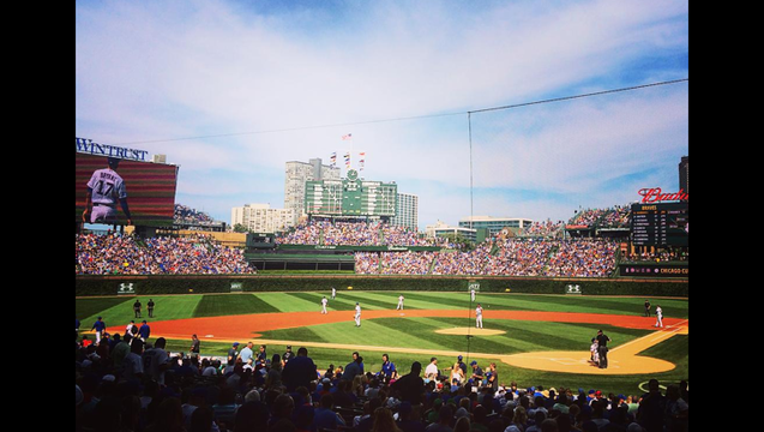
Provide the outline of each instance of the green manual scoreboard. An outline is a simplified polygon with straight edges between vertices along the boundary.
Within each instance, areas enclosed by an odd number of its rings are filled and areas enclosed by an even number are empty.
[[[387,183],[376,181],[367,181],[359,179],[356,171],[351,169],[347,173],[347,178],[342,180],[306,181],[305,211],[310,216],[327,216],[392,217],[396,216],[397,185],[393,183]]]

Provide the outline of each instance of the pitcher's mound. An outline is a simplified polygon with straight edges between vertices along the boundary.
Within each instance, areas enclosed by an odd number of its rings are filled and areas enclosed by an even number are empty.
[[[458,328],[452,328],[436,330],[435,332],[440,334],[455,335],[463,335],[484,336],[488,336],[499,335],[507,332],[500,330],[485,329],[462,327]]]

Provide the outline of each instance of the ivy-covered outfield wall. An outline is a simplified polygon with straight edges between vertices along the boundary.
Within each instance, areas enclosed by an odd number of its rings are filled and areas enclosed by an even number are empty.
[[[76,296],[99,296],[128,295],[210,293],[279,291],[316,291],[330,290],[332,286],[342,291],[351,286],[353,290],[434,291],[466,291],[470,282],[478,282],[480,292],[499,292],[549,294],[580,293],[584,295],[619,295],[688,297],[688,280],[634,279],[503,277],[409,276],[348,276],[342,275],[280,276],[76,276]]]

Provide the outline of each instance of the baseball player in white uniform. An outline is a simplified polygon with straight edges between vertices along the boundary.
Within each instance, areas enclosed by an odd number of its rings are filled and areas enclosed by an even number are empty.
[[[398,298],[398,303],[396,309],[397,310],[403,310],[404,295],[400,295]]]
[[[483,327],[482,316],[482,312],[483,310],[480,304],[478,302],[476,309],[476,328],[478,328],[482,329]]]
[[[322,300],[321,301],[322,309],[321,313],[323,314],[327,314],[326,306],[328,302],[328,301],[325,296],[324,296]]]
[[[474,302],[475,300],[475,289],[473,289],[475,288],[471,289],[471,301]]]
[[[85,209],[82,216],[83,222],[98,223],[113,223],[116,219],[116,204],[119,202],[126,216],[128,225],[132,225],[131,215],[127,203],[127,196],[125,184],[122,178],[116,171],[120,160],[116,158],[108,157],[108,167],[94,171],[87,185],[88,189],[86,197]],[[88,221],[88,213],[91,213]]]
[[[662,310],[659,304],[657,306],[655,310],[657,321],[655,325],[653,326],[662,328],[664,327],[662,321]]]
[[[354,318],[356,325],[356,327],[360,327],[361,323],[360,324],[361,318],[361,308],[358,302],[357,301],[355,308],[355,314]]]
[[[332,287],[332,292],[331,299],[334,300],[336,296],[336,288],[334,287]]]

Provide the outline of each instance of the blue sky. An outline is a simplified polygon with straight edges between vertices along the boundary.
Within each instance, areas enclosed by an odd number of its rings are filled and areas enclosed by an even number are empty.
[[[469,137],[466,111],[688,78],[688,1],[496,1],[474,2],[438,1],[321,2],[217,1],[76,2],[76,136],[168,155],[168,161],[180,165],[177,202],[208,212],[217,219],[230,221],[230,207],[262,202],[283,208],[284,162],[340,154],[350,147],[340,136],[353,133],[353,150],[367,152],[365,178],[397,182],[401,191],[420,195],[420,228],[439,220],[453,224],[470,214]],[[575,209],[626,204],[638,198],[637,191],[646,186],[678,191],[678,162],[688,151],[688,82],[602,96],[472,115],[474,215],[568,219]],[[377,120],[452,113],[456,115],[381,122]],[[322,127],[357,122],[351,126]]]

